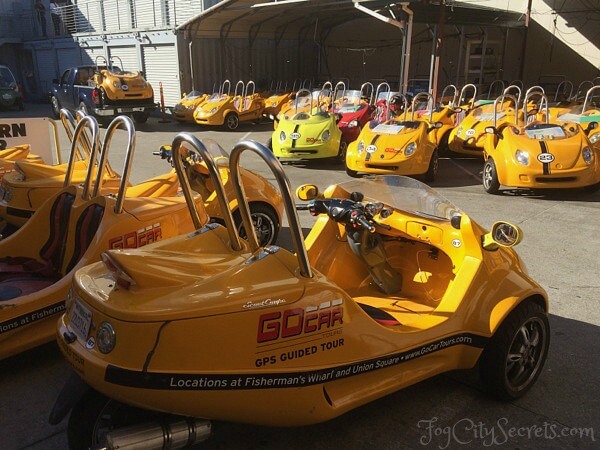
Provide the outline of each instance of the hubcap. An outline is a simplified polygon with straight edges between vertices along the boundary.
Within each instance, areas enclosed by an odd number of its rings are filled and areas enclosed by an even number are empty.
[[[228,127],[230,128],[234,128],[238,125],[237,124],[238,121],[236,116],[230,116],[228,119]]]
[[[536,317],[532,317],[525,322],[517,331],[511,344],[506,360],[505,373],[506,381],[514,390],[519,391],[527,387],[538,371],[542,363],[545,350],[545,346],[547,338],[546,333],[546,329],[541,319]]]
[[[257,236],[258,241],[261,246],[269,245],[273,243],[272,240],[275,233],[275,225],[271,217],[264,213],[252,213],[251,216],[252,220]],[[247,235],[242,224],[239,225],[238,230],[240,237],[246,239]]]
[[[486,186],[487,187],[491,185],[492,179],[492,169],[491,165],[487,164],[486,163],[484,170],[484,174],[483,181]]]

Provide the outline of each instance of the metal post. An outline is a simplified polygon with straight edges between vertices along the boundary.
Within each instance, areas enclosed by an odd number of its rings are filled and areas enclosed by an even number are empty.
[[[158,123],[167,123],[171,122],[167,119],[166,115],[164,98],[162,82],[159,82],[159,86],[160,98],[161,107],[162,119],[158,121],[160,122]]]

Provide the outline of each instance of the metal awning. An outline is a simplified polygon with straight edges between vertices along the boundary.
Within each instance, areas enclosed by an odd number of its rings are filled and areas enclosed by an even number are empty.
[[[401,4],[382,0],[353,1],[349,0],[286,0],[258,3],[254,0],[225,0],[206,10],[178,27],[190,37],[272,39],[278,41],[282,39],[302,39],[317,32],[326,32],[350,21],[370,17],[353,6],[355,2],[392,19],[401,18],[403,14]],[[488,8],[474,7],[473,4],[456,1],[449,4],[446,14],[446,24],[453,25],[501,26],[513,28],[525,26],[522,13]],[[421,1],[413,0],[405,3],[413,10],[415,23],[437,23],[440,12],[439,2]]]

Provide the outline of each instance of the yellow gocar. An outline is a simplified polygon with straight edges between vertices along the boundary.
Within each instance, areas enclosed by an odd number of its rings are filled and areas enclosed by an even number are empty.
[[[577,188],[581,187],[594,191],[600,188],[600,150],[593,146],[588,137],[589,132],[598,127],[599,115],[595,117],[595,122],[585,130],[578,123],[570,122],[549,122],[550,114],[546,97],[540,102],[546,106],[531,121],[527,111],[528,97],[526,96],[523,109],[524,125],[519,126],[517,122],[498,125],[494,119],[494,126],[487,129],[484,151],[483,186],[486,192],[494,194],[500,192],[500,186],[535,189],[554,188]]]
[[[441,127],[441,123],[433,121],[433,108],[428,109],[428,115],[416,120],[416,103],[421,97],[417,96],[413,99],[411,117],[408,121],[408,112],[409,106],[405,96],[396,93],[390,100],[390,109],[400,100],[404,103],[402,115],[382,123],[371,121],[362,129],[358,139],[349,145],[346,156],[346,173],[355,178],[359,173],[378,174],[394,174],[399,175],[422,176],[427,181],[433,181],[437,174],[439,157],[437,148],[436,137],[437,130]]]
[[[100,447],[108,441],[116,448],[153,441],[160,449],[168,440],[192,445],[208,437],[211,420],[281,426],[299,426],[326,421],[388,394],[444,372],[478,365],[484,385],[499,398],[512,400],[524,395],[542,374],[550,337],[547,294],[530,276],[512,247],[521,239],[520,229],[505,222],[497,222],[489,233],[436,192],[414,179],[392,176],[355,180],[329,187],[320,197],[316,186],[303,185],[297,193],[317,220],[305,241],[286,176],[273,154],[260,144],[248,141],[237,144],[231,153],[231,171],[240,204],[244,204],[244,192],[237,168],[243,152],[251,150],[264,158],[273,171],[284,198],[295,253],[276,247],[260,247],[253,238],[246,245],[228,228],[200,228],[195,232],[135,250],[106,251],[101,262],[77,271],[68,305],[56,328],[60,349],[76,372],[65,385],[51,415],[51,423],[58,423],[74,405],[67,428],[70,448]],[[245,206],[244,221],[249,224],[249,210]],[[182,138],[180,134],[172,146],[177,149]]]
[[[174,119],[181,123],[188,122],[194,122],[194,111],[209,99],[209,95],[193,89],[192,91],[184,95],[180,101],[174,107],[172,112]]]
[[[257,93],[255,93],[255,85],[253,81],[249,81],[246,85],[243,81],[238,81],[235,88],[234,95],[225,94],[224,90],[217,96],[208,100],[194,111],[194,119],[197,124],[206,125],[224,126],[229,130],[233,130],[237,129],[240,123],[250,121],[259,122],[262,117],[263,111],[265,107],[265,100]],[[224,84],[229,82],[227,79]]]

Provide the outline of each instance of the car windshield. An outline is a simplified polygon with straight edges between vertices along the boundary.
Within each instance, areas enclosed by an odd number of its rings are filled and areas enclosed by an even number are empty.
[[[377,96],[376,102],[378,101],[385,100],[387,101],[388,100],[395,95],[399,94],[399,92],[389,91],[391,92],[384,91],[383,92],[379,92]]]
[[[365,200],[379,202],[395,209],[408,212],[419,216],[444,220],[449,220],[454,216],[462,214],[460,210],[445,198],[425,184],[412,178],[392,175],[386,175],[357,179],[342,183],[338,185],[349,193],[357,191],[364,195]]]
[[[225,150],[215,141],[210,139],[203,139],[202,142],[209,152],[215,161],[218,166],[227,166],[229,161],[229,156]],[[198,159],[200,160],[202,159],[198,153]],[[185,142],[183,145],[185,146]]]
[[[204,95],[201,91],[193,90],[187,94],[186,97],[189,100],[195,99]]]
[[[567,136],[564,129],[561,126],[552,124],[530,124],[525,129],[526,135],[531,139],[541,140],[554,139],[559,139],[566,138]]]
[[[11,71],[6,67],[0,67],[0,88],[9,88],[16,83]]]
[[[403,129],[409,132],[417,128],[422,125],[422,122],[416,121],[404,121],[390,120],[390,121],[377,125],[373,130],[374,133],[381,134],[395,135],[399,134]]]
[[[339,96],[335,99],[340,101],[339,102],[336,112],[343,113],[341,114],[356,112],[365,107],[365,103],[363,101],[361,104],[361,91],[355,90],[345,91],[342,98],[342,92],[339,92]]]

